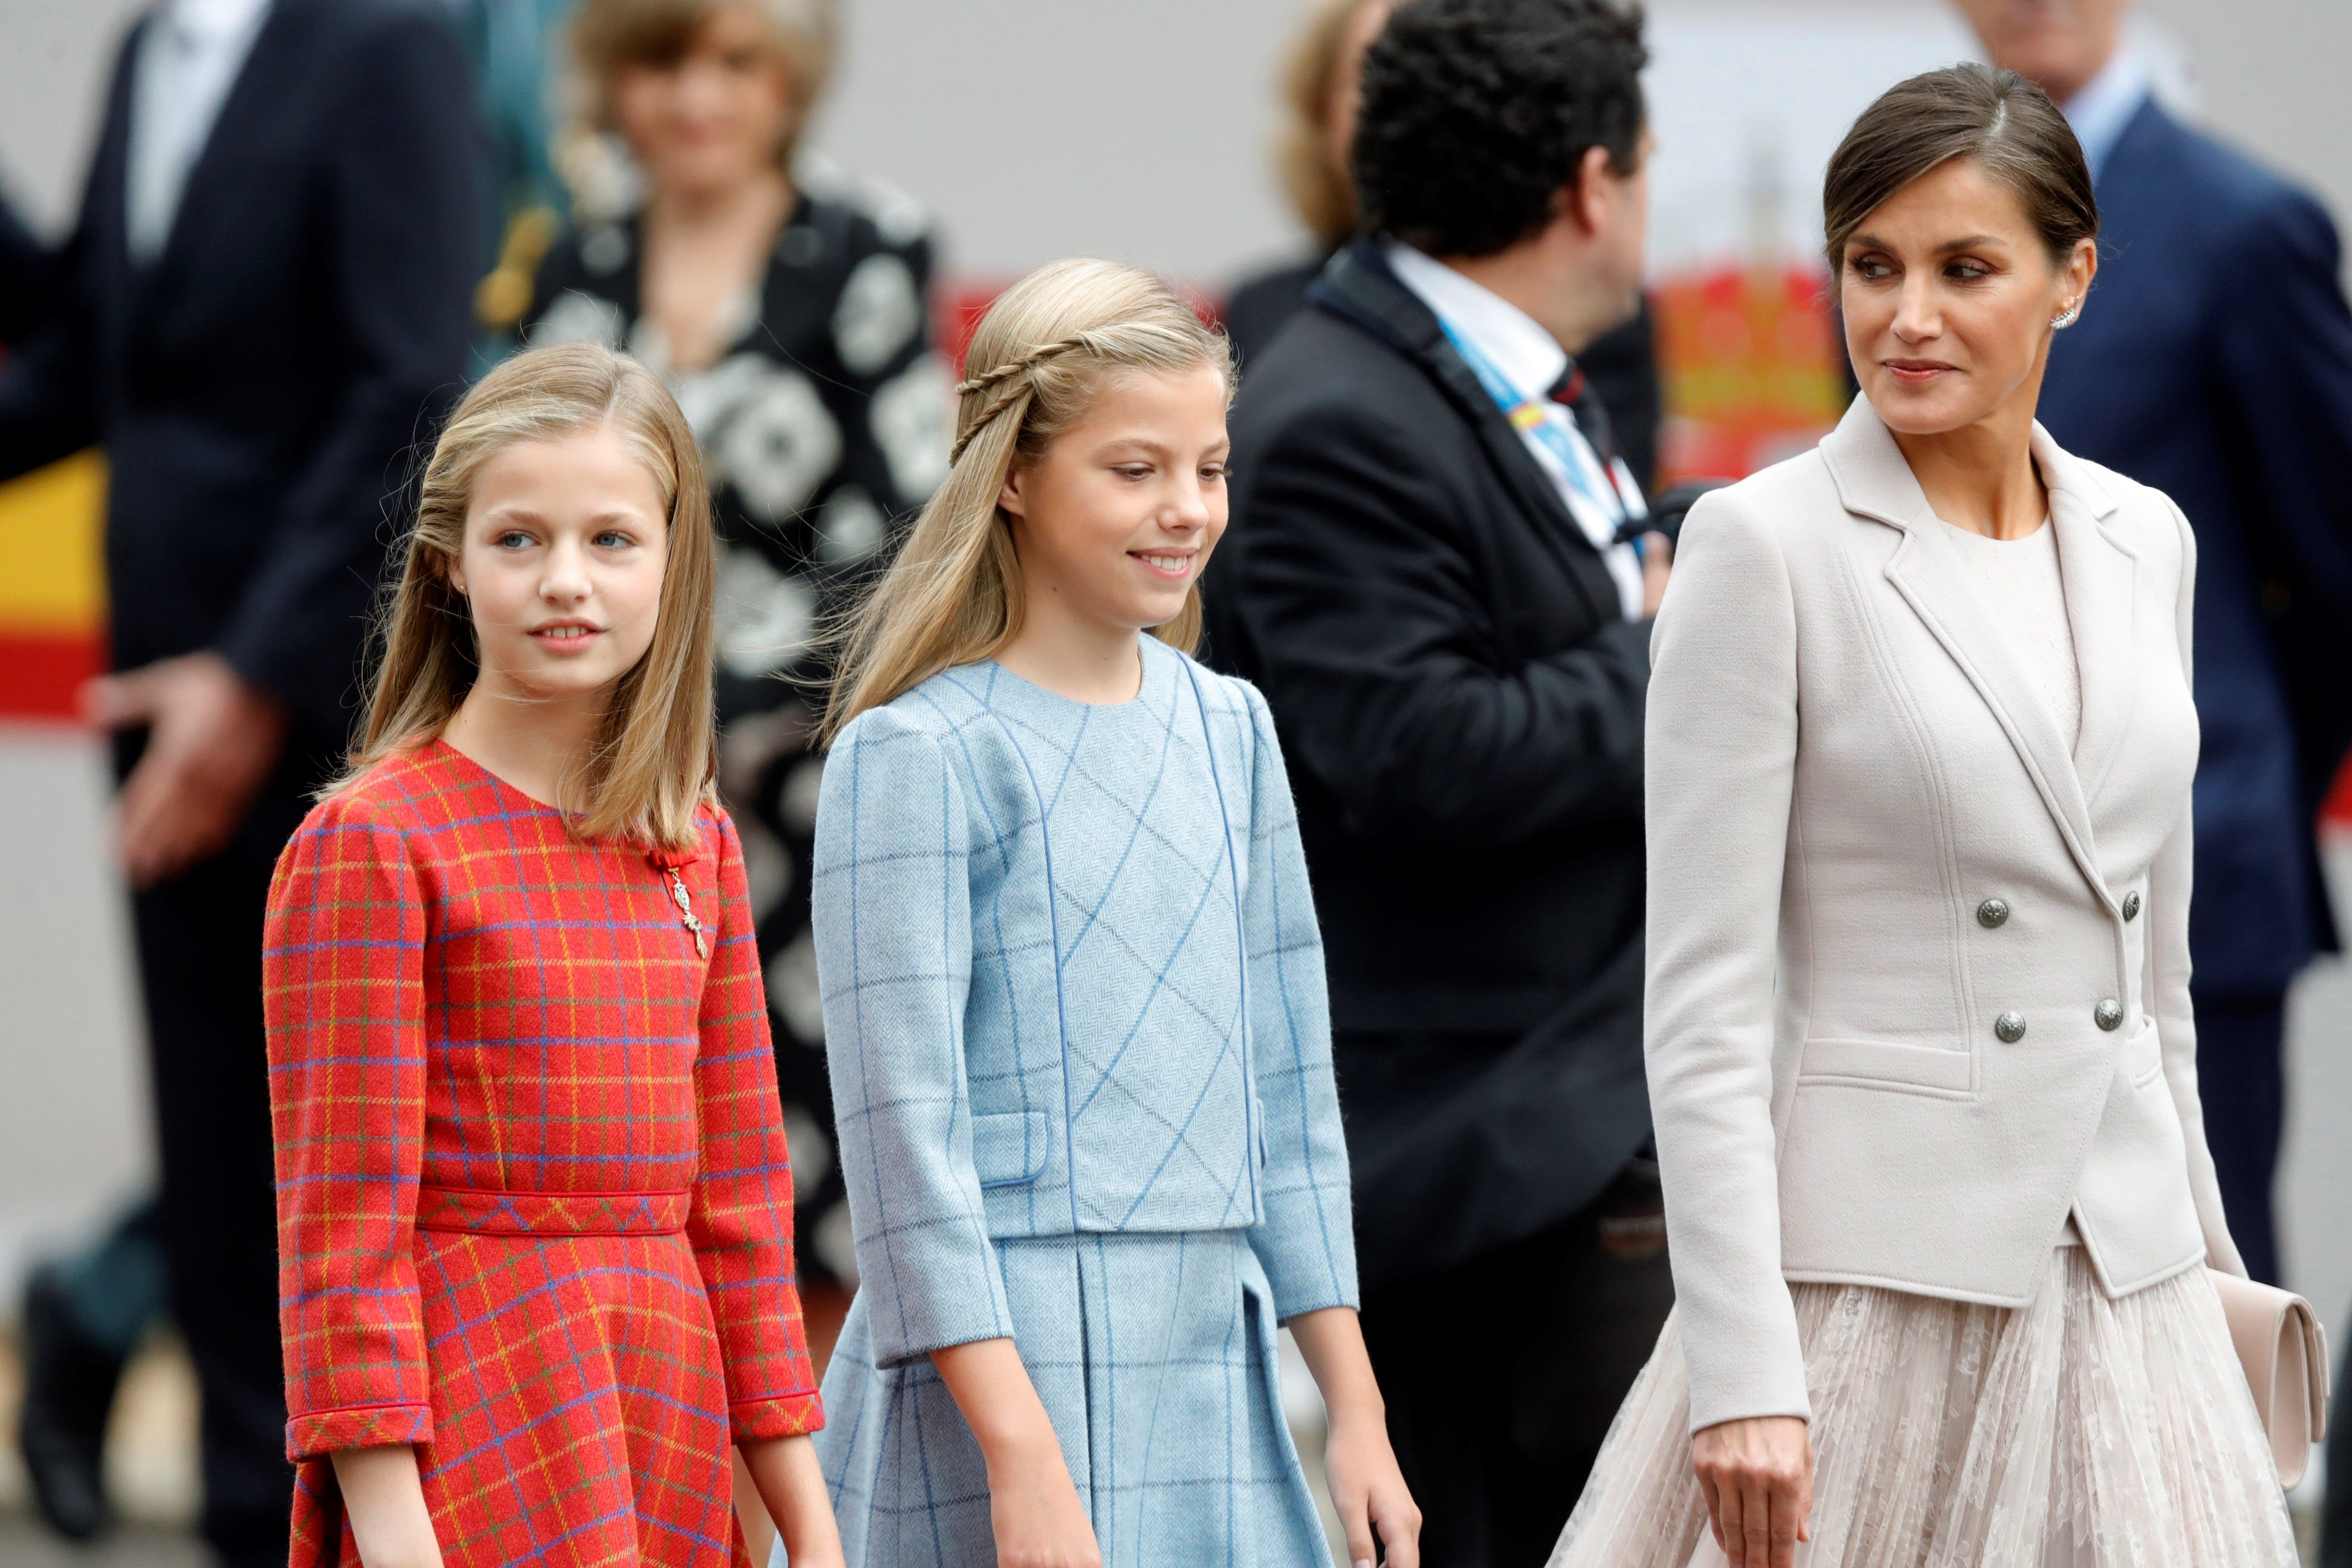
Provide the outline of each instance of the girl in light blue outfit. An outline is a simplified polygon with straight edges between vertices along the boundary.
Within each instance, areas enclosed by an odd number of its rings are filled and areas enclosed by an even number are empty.
[[[812,889],[831,1071],[862,1282],[827,1374],[821,1452],[851,1564],[1321,1565],[1329,1555],[1280,1406],[1276,1328],[1290,1324],[1331,1410],[1327,1467],[1354,1560],[1415,1568],[1418,1520],[1394,1462],[1358,1325],[1347,1163],[1332,1077],[1321,949],[1284,768],[1263,699],[1192,662],[1199,570],[1224,524],[1225,347],[1156,278],[1104,262],[1066,262],[1025,278],[991,309],[968,356],[954,469],[851,632],[829,722],[837,727],[818,815]]]

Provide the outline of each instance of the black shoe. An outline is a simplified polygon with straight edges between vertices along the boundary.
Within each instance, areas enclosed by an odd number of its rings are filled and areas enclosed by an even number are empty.
[[[124,1366],[123,1360],[90,1344],[76,1329],[67,1295],[54,1265],[36,1269],[27,1286],[24,1312],[26,1385],[17,1437],[40,1513],[56,1531],[75,1541],[88,1541],[110,1523],[111,1512],[104,1489],[102,1458],[107,1420]]]

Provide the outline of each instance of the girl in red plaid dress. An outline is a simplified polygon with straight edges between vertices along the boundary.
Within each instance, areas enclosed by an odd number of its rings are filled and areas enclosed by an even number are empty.
[[[475,387],[436,444],[388,628],[361,755],[283,853],[272,893],[265,953],[290,1454],[299,1467],[292,1561],[383,1568],[637,1565],[745,1568],[749,1561],[732,1507],[729,1445],[740,1451],[797,1568],[840,1563],[840,1547],[809,1437],[823,1422],[793,1280],[790,1182],[740,844],[712,795],[712,529],[695,442],[669,393],[642,366],[604,350],[577,345],[520,355]]]

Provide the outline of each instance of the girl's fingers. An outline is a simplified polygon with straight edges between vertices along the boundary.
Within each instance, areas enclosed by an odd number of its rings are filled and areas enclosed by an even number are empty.
[[[1391,1498],[1385,1500],[1379,1517],[1380,1531],[1387,1552],[1387,1568],[1420,1568],[1418,1537],[1421,1521],[1417,1507],[1405,1499]]]

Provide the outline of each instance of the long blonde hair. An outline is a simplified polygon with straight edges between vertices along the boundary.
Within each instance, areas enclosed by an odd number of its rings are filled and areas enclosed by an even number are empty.
[[[1121,371],[1172,374],[1211,366],[1231,385],[1232,363],[1228,347],[1165,282],[1133,267],[1081,257],[1049,264],[1023,278],[996,300],[981,322],[968,350],[949,476],[921,513],[897,557],[846,626],[820,739],[828,743],[856,714],[888,703],[941,670],[992,658],[1019,632],[1024,617],[1024,580],[999,495],[1015,463],[1035,459],[1054,438],[1083,419],[1107,378]],[[1197,580],[1178,617],[1152,632],[1187,653],[1197,645],[1202,620]]]
[[[582,805],[572,822],[582,836],[630,838],[659,848],[683,848],[694,841],[696,808],[714,797],[713,540],[709,496],[698,445],[674,398],[658,379],[638,362],[601,346],[577,343],[531,350],[503,362],[472,389],[442,430],[424,474],[417,519],[406,540],[403,570],[380,622],[381,655],[373,683],[363,739],[328,794],[347,788],[373,765],[439,737],[477,678],[478,649],[469,610],[450,575],[461,551],[473,483],[485,461],[509,445],[608,426],[631,446],[656,482],[667,511],[663,576],[652,645],[617,683],[573,793]]]

